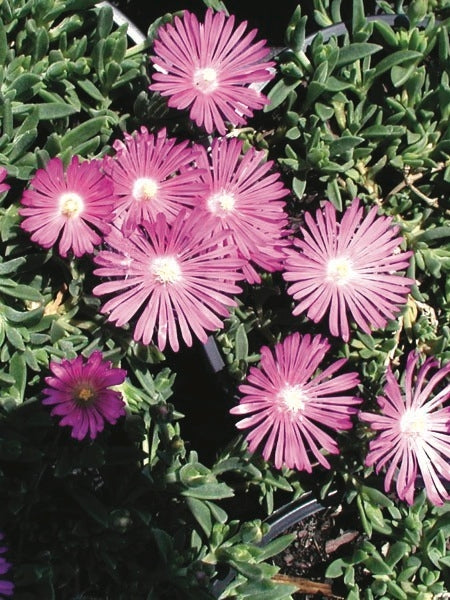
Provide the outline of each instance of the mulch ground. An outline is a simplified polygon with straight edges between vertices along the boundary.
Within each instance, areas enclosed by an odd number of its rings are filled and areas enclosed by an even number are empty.
[[[292,596],[297,600],[343,600],[346,594],[345,588],[333,579],[326,579],[324,575],[327,565],[336,559],[351,554],[353,544],[358,541],[360,533],[352,528],[350,515],[344,514],[341,507],[325,509],[305,519],[285,532],[297,534],[294,541],[281,553],[272,559],[274,564],[280,567],[280,575],[276,577],[278,581],[285,581],[298,586],[299,592]]]

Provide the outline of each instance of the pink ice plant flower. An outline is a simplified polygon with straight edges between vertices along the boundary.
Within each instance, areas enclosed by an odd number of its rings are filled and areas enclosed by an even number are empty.
[[[274,161],[264,161],[264,152],[252,148],[243,154],[243,141],[223,138],[213,140],[210,155],[203,148],[197,162],[202,171],[202,178],[206,184],[206,189],[200,205],[210,217],[213,237],[219,231],[229,231],[232,239],[245,261],[244,266],[245,277],[251,283],[260,282],[260,277],[253,267],[252,262],[269,271],[281,270],[284,256],[281,248],[286,245],[286,239],[288,218],[284,208],[286,203],[280,200],[290,193],[280,180],[280,174],[272,171]]]
[[[249,452],[255,452],[259,446],[263,447],[262,454],[265,460],[273,458],[276,468],[286,467],[311,472],[313,467],[312,457],[325,468],[330,468],[330,464],[322,451],[338,455],[339,450],[335,439],[324,428],[333,432],[350,429],[352,425],[351,417],[357,410],[354,406],[361,401],[356,396],[342,394],[358,385],[359,380],[356,372],[334,375],[345,363],[347,359],[339,359],[321,371],[317,371],[330,347],[329,341],[319,335],[300,335],[297,331],[275,345],[273,351],[265,346],[261,349],[261,360],[258,368],[252,367],[245,383],[238,388],[243,395],[239,404],[230,411],[234,415],[251,415],[236,423],[237,429],[250,429],[247,437]]]
[[[145,126],[133,134],[124,133],[124,141],[116,140],[113,145],[115,153],[114,157],[107,157],[104,162],[104,170],[113,185],[113,189],[116,200],[114,209],[115,219],[127,236],[143,221],[155,221],[158,213],[162,212],[171,223],[183,206],[192,206],[205,186],[199,182],[199,170],[191,168],[199,150],[189,145],[189,140],[177,143],[175,138],[168,137],[165,128],[151,135]]]
[[[125,405],[120,391],[111,388],[124,382],[126,375],[126,371],[112,366],[110,361],[104,360],[102,352],[94,351],[85,361],[81,355],[73,359],[65,359],[60,362],[51,361],[50,368],[52,375],[45,378],[47,386],[43,391],[44,397],[43,404],[52,406],[51,415],[61,417],[59,426],[68,426],[72,428],[71,436],[79,441],[83,439],[89,434],[90,439],[95,439],[99,433],[103,431],[105,422],[115,425],[120,417],[125,415]]]
[[[59,254],[65,258],[71,250],[77,258],[86,253],[92,254],[95,246],[101,243],[103,235],[109,231],[114,201],[112,184],[105,178],[100,169],[101,161],[95,160],[80,162],[79,157],[74,155],[65,172],[61,158],[52,158],[44,169],[39,169],[31,180],[29,189],[24,191],[21,202],[23,206],[18,213],[25,218],[20,227],[32,234],[30,239],[45,248],[51,248],[59,241]]]
[[[11,563],[6,560],[2,555],[6,553],[8,550],[7,546],[0,546],[0,599],[6,597],[10,597],[13,595],[15,587],[13,583],[10,579],[4,579],[4,576],[8,574],[11,568]],[[4,535],[0,531],[0,542],[4,539]]]
[[[10,189],[10,185],[6,183],[4,183],[4,181],[8,174],[6,168],[2,167],[0,167],[0,193],[6,192]]]
[[[225,232],[212,238],[209,229],[204,227],[203,212],[182,210],[170,226],[161,212],[154,223],[146,223],[127,238],[116,228],[105,238],[109,249],[101,250],[94,259],[98,267],[94,272],[98,277],[110,279],[94,287],[94,295],[113,295],[102,307],[102,312],[108,314],[108,319],[120,327],[135,317],[134,339],[148,345],[156,338],[159,349],[164,350],[167,340],[174,351],[179,351],[179,333],[188,347],[193,343],[193,333],[202,343],[207,340],[207,332],[223,328],[223,318],[228,317],[230,308],[237,305],[232,295],[242,292],[235,282],[242,278],[240,271],[242,262],[232,244],[224,246]]]
[[[413,351],[408,354],[404,382],[402,387],[395,377],[390,365],[387,370],[383,396],[378,396],[377,400],[381,413],[360,412],[360,419],[369,423],[372,430],[379,434],[369,443],[369,451],[365,461],[367,466],[375,466],[377,474],[382,468],[387,467],[384,483],[385,492],[390,491],[394,478],[397,496],[409,504],[413,503],[416,483],[420,473],[429,500],[436,505],[441,505],[450,500],[450,496],[442,480],[450,481],[450,407],[448,403],[450,396],[450,384],[447,377],[450,372],[450,362],[439,369],[439,362],[434,358],[429,358],[417,369],[420,354]],[[435,392],[435,388],[443,381],[447,382],[439,391]]]
[[[150,89],[169,97],[168,106],[182,110],[190,108],[190,118],[211,134],[215,129],[223,136],[226,132],[225,120],[234,125],[244,125],[255,109],[259,110],[269,103],[268,98],[249,84],[264,84],[274,77],[273,62],[263,62],[270,52],[264,40],[252,43],[258,31],[254,29],[244,35],[247,25],[246,20],[235,28],[235,16],[227,16],[223,11],[214,13],[212,9],[207,9],[203,24],[199,22],[195,14],[185,10],[182,17],[175,16],[173,23],[158,28],[158,38],[153,45],[155,55],[151,57],[156,71]]]
[[[408,267],[412,251],[402,252],[398,249],[404,238],[398,235],[399,227],[393,226],[391,217],[377,216],[377,206],[372,207],[365,216],[359,198],[355,198],[338,223],[335,207],[327,201],[322,209],[317,210],[315,220],[309,213],[305,213],[305,227],[300,228],[301,238],[293,240],[296,248],[287,248],[286,253],[284,279],[292,283],[287,290],[297,302],[292,314],[297,315],[306,312],[307,317],[318,323],[327,314],[331,334],[348,341],[350,336],[348,312],[360,328],[366,333],[370,333],[371,327],[382,328],[399,313],[399,306],[405,305],[413,280],[398,272]]]

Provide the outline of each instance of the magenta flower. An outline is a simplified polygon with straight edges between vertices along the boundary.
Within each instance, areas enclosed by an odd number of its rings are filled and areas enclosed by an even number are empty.
[[[100,171],[101,161],[93,160],[79,163],[79,157],[74,155],[65,173],[61,158],[52,158],[44,169],[39,169],[30,182],[31,188],[24,192],[21,202],[24,207],[19,210],[20,215],[27,217],[21,222],[21,227],[32,234],[31,239],[45,248],[49,248],[55,245],[59,238],[59,253],[65,258],[71,249],[75,256],[79,257],[86,253],[93,253],[95,245],[99,244],[103,238],[97,232],[104,234],[109,231],[113,208],[112,185]]]
[[[2,167],[0,167],[0,193],[6,192],[10,189],[10,185],[6,183],[4,183],[4,181],[8,174],[6,168]]]
[[[189,142],[176,143],[175,138],[168,138],[164,129],[152,136],[145,127],[141,127],[140,132],[135,132],[134,135],[124,134],[125,142],[117,141],[113,145],[116,153],[112,160],[109,156],[104,163],[104,169],[113,184],[114,195],[116,196],[115,213],[117,222],[127,236],[143,221],[155,221],[158,213],[162,212],[171,223],[184,205],[192,206],[205,186],[199,182],[199,172],[190,167],[198,153],[198,149],[188,147]]]
[[[252,367],[246,382],[238,388],[243,395],[239,405],[230,410],[233,415],[252,415],[237,422],[238,429],[251,429],[247,436],[250,452],[254,452],[260,444],[264,445],[262,455],[266,461],[273,455],[276,468],[286,467],[312,472],[311,453],[322,466],[329,468],[330,464],[322,453],[321,448],[332,454],[339,454],[337,442],[322,427],[335,431],[350,429],[352,425],[351,417],[356,411],[355,405],[361,401],[353,395],[342,395],[342,392],[355,387],[359,382],[356,372],[334,375],[347,360],[342,358],[315,375],[330,346],[327,340],[319,335],[313,336],[294,333],[275,345],[273,353],[268,347],[261,348],[261,360],[258,368]]]
[[[412,252],[401,252],[397,249],[404,239],[397,235],[399,228],[391,225],[391,217],[377,216],[377,209],[375,205],[365,217],[359,203],[357,197],[344,214],[339,224],[336,218],[336,210],[330,202],[325,203],[323,210],[317,210],[315,220],[305,212],[306,227],[300,229],[304,238],[293,241],[299,250],[287,249],[284,279],[293,283],[287,290],[298,302],[292,314],[297,315],[307,311],[307,317],[318,323],[325,315],[329,315],[329,329],[332,335],[341,336],[344,341],[349,341],[348,312],[364,332],[370,333],[370,327],[383,328],[389,319],[394,319],[399,310],[399,305],[404,305],[413,280],[395,272],[408,267]]]
[[[73,359],[50,363],[50,369],[54,375],[45,378],[48,387],[42,390],[46,397],[42,401],[44,405],[53,405],[51,415],[61,417],[60,426],[72,426],[72,437],[81,440],[89,434],[92,440],[104,429],[105,421],[114,425],[120,417],[125,415],[125,405],[120,392],[109,388],[121,384],[125,380],[126,374],[125,370],[113,367],[111,362],[103,359],[102,351],[94,351],[84,363],[82,355]]]
[[[212,9],[207,9],[204,23],[200,23],[193,13],[185,10],[182,18],[175,17],[174,23],[159,28],[154,47],[155,54],[152,58],[156,71],[150,89],[169,97],[168,105],[181,110],[190,108],[190,118],[211,134],[215,128],[222,135],[226,134],[225,119],[233,125],[244,125],[247,118],[252,116],[254,110],[263,108],[269,102],[268,98],[248,84],[269,82],[273,77],[272,62],[262,62],[269,52],[264,40],[252,43],[257,33],[255,29],[244,35],[248,22],[243,22],[235,29],[235,16],[227,17],[224,12],[214,13]]]
[[[204,149],[198,160],[198,164],[202,169],[202,177],[206,184],[206,189],[201,206],[210,216],[210,224],[214,236],[221,231],[228,231],[240,254],[245,259],[244,272],[247,280],[251,283],[260,282],[260,277],[249,262],[253,262],[267,270],[272,271],[281,269],[284,255],[281,248],[287,243],[282,237],[286,235],[287,215],[284,211],[285,202],[278,200],[289,193],[280,180],[278,173],[271,173],[273,162],[263,162],[264,153],[251,148],[242,156],[243,141],[235,139],[215,139],[212,144],[210,159]]]
[[[0,599],[1,599],[7,596],[10,597],[13,595],[15,585],[8,579],[3,579],[3,576],[9,572],[11,567],[11,563],[7,562],[3,556],[0,556]],[[5,554],[8,549],[6,546],[0,546],[0,555]],[[0,543],[4,536],[0,531]]]
[[[222,317],[229,317],[229,307],[237,305],[232,296],[242,290],[234,284],[243,276],[239,273],[243,261],[236,256],[236,250],[231,243],[224,247],[226,234],[217,235],[213,240],[209,229],[204,227],[203,212],[193,211],[186,218],[186,211],[181,211],[170,227],[162,213],[158,215],[155,223],[147,223],[126,239],[119,230],[113,230],[105,239],[111,250],[101,250],[94,260],[100,266],[93,273],[99,276],[113,279],[94,287],[94,295],[110,294],[114,295],[102,308],[102,313],[109,313],[108,319],[120,327],[137,317],[133,338],[145,344],[151,343],[157,328],[157,345],[163,351],[168,340],[174,352],[179,350],[178,329],[187,346],[192,346],[192,333],[204,343],[207,338],[206,332],[224,327]]]
[[[379,432],[377,437],[370,442],[368,454],[365,461],[367,466],[375,465],[377,474],[384,466],[389,465],[386,474],[384,484],[385,491],[389,491],[394,477],[396,481],[397,496],[409,504],[413,503],[416,482],[419,472],[423,480],[428,498],[434,505],[441,505],[450,499],[441,479],[450,480],[450,406],[443,406],[450,399],[450,385],[448,381],[450,362],[430,376],[430,371],[439,368],[439,362],[433,358],[428,358],[416,371],[419,355],[413,351],[408,355],[403,390],[393,375],[390,365],[387,370],[384,396],[378,396],[377,401],[381,410],[380,414],[360,412],[361,420],[369,422],[372,429]],[[439,383],[447,379],[447,384],[433,395],[434,390]]]

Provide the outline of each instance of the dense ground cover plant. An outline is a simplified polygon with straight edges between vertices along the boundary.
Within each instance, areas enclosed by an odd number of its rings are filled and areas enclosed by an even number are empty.
[[[231,567],[234,573],[221,598],[290,598],[296,587],[274,578],[279,568],[269,560],[291,541],[289,534],[262,546],[266,517],[277,506],[311,491],[325,504],[333,502],[349,508],[360,535],[354,549],[328,566],[325,577],[341,579],[348,598],[433,599],[449,591],[450,372],[449,272],[449,2],[378,2],[315,0],[306,9],[294,5],[282,48],[271,48],[253,27],[228,12],[225,2],[206,0],[201,10],[180,5],[150,24],[145,42],[134,45],[108,5],[90,0],[3,1],[0,5],[1,104],[0,109],[0,391],[0,597],[75,599],[214,598],[213,581]],[[203,344],[216,351],[219,363],[207,364]]]

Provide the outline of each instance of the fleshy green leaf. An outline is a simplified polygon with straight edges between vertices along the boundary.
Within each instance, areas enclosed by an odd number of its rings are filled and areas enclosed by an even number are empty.
[[[353,43],[339,49],[339,53],[336,65],[336,68],[349,64],[380,51],[383,47],[378,44],[363,42],[358,43]]]

